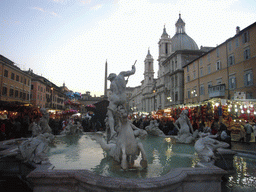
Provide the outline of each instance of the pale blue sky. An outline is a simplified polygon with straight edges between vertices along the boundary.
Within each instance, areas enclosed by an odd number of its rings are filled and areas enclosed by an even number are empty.
[[[189,36],[194,39],[199,46],[215,46],[222,43],[227,39],[234,36],[236,27],[245,28],[256,21],[256,1],[228,0],[192,0],[178,0],[174,1],[160,0],[62,0],[0,0],[0,54],[15,62],[22,69],[28,70],[30,67],[34,72],[47,78],[60,87],[65,81],[66,86],[74,91],[84,93],[90,90],[92,94],[101,95],[104,91],[104,71],[106,58],[108,62],[108,73],[118,73],[124,70],[130,70],[133,63],[137,60],[137,72],[129,78],[128,86],[138,86],[143,79],[144,61],[149,47],[154,60],[155,70],[155,78],[157,73],[158,42],[163,31],[163,26],[166,25],[167,33],[172,37],[175,33],[175,26],[179,12],[186,25],[186,31]]]

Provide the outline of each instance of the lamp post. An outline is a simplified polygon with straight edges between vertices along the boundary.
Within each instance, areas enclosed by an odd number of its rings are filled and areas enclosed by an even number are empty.
[[[155,110],[155,94],[157,90],[156,91],[156,86],[154,84],[153,91],[154,103],[154,112]]]

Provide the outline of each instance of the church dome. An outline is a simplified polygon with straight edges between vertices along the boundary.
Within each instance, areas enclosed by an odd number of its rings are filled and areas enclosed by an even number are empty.
[[[174,52],[178,50],[197,50],[199,49],[195,41],[185,33],[181,33],[177,34],[177,32],[172,38],[171,40],[172,44],[172,51]]]
[[[178,50],[199,50],[199,49],[195,41],[185,33],[185,23],[181,18],[181,14],[179,14],[179,18],[175,25],[176,25],[176,33],[172,38],[171,40],[172,44],[172,51],[174,52]]]

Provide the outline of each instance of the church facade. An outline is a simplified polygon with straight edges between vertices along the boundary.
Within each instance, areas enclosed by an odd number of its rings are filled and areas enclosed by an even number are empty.
[[[159,50],[159,54],[157,59],[158,65],[157,77],[154,79],[154,59],[149,50],[144,61],[144,78],[140,86],[136,87],[133,92],[130,98],[129,103],[131,112],[149,112],[167,108],[184,103],[184,71],[183,67],[188,63],[210,50],[212,48],[202,47],[199,49],[195,41],[185,33],[185,23],[182,19],[179,13],[179,18],[175,24],[176,30],[175,35],[171,38],[168,34],[164,25],[163,32],[160,39],[158,43]]]

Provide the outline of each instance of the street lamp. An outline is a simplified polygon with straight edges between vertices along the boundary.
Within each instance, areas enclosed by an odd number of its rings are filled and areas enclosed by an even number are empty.
[[[155,110],[155,94],[157,90],[156,87],[155,83],[153,89],[154,101],[154,112]]]
[[[172,102],[172,97],[170,96],[166,98],[170,101],[168,102]]]

